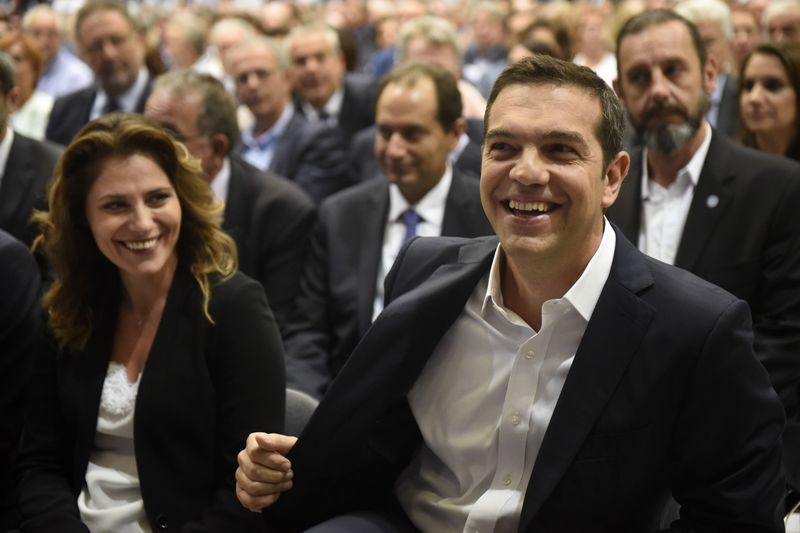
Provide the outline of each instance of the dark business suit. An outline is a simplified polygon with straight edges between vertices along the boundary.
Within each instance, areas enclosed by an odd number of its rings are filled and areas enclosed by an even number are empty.
[[[715,129],[723,133],[731,138],[736,139],[739,132],[739,108],[738,79],[730,73],[725,78],[722,95],[720,100],[719,107]]]
[[[262,172],[235,155],[230,155],[231,173],[222,228],[236,240],[239,256],[239,269],[262,284],[278,323],[282,330],[293,305],[305,257],[306,245],[316,219],[316,208],[307,195],[294,184],[269,172]]]
[[[40,329],[39,324],[42,314],[39,305],[39,274],[36,263],[24,244],[0,229],[0,329],[0,532],[17,526],[16,494],[13,485],[12,468],[21,431],[27,389],[33,368],[30,353]]]
[[[377,83],[372,76],[358,73],[346,73],[343,80],[343,98],[337,121],[338,126],[348,144],[357,132],[373,124],[375,120],[375,108],[377,88]],[[302,115],[302,107],[298,101],[297,108]]]
[[[519,531],[543,533],[645,532],[658,530],[662,507],[672,494],[683,507],[682,526],[705,532],[782,531],[782,478],[780,468],[780,436],[783,425],[782,409],[763,368],[752,354],[748,307],[730,295],[684,271],[670,267],[642,255],[619,234],[611,270],[575,356],[536,459],[521,513]],[[420,443],[420,435],[406,398],[439,342],[463,310],[478,281],[487,274],[498,241],[493,237],[474,239],[415,239],[399,256],[386,281],[388,305],[360,343],[318,407],[289,456],[294,472],[294,486],[263,514],[274,531],[288,531],[346,511],[396,508],[393,485]]]
[[[90,119],[91,110],[98,92],[94,85],[65,95],[56,99],[49,117],[47,128],[45,134],[46,139],[64,146],[69,145],[73,138]],[[153,78],[149,74],[147,84],[135,107],[131,112],[140,113],[144,111],[145,103],[151,92]]]
[[[279,334],[260,285],[240,273],[212,287],[209,310],[214,325],[203,315],[201,290],[190,273],[179,266],[171,287],[157,333],[139,383],[134,422],[134,435],[138,475],[147,518],[153,530],[212,532],[257,530],[253,515],[240,506],[233,495],[237,453],[250,431],[283,428],[285,386],[282,349]],[[113,344],[117,304],[110,303],[101,313],[87,348],[81,353],[44,351],[39,363],[20,465],[20,504],[24,531],[58,532],[87,531],[80,518],[76,501],[82,487],[96,432],[98,406]]]
[[[756,354],[766,368],[784,404],[789,422],[800,422],[800,245],[800,165],[788,159],[768,155],[741,146],[715,132],[697,185],[678,249],[675,264],[729,291],[749,304],[752,313]],[[631,169],[616,202],[606,214],[632,242],[638,242],[642,213],[641,187],[642,151],[636,149],[632,154]],[[799,456],[793,462],[800,467],[800,443],[795,447],[787,447],[788,455]],[[800,468],[789,474],[795,482],[800,481]]]
[[[355,346],[371,324],[389,202],[389,186],[387,180],[371,180],[333,196],[321,205],[318,224],[311,239],[306,267],[301,282],[296,312],[284,340],[287,357],[287,384],[318,397],[323,394],[332,378],[339,372]],[[442,231],[443,235],[470,237],[491,234],[492,230],[481,207],[477,180],[454,170],[452,184],[446,200]]]
[[[55,165],[63,149],[50,143],[33,140],[14,131],[14,138],[0,184],[0,228],[6,231],[29,246],[38,233],[36,225],[30,222],[34,209],[43,209],[47,206],[46,188],[52,176]]]
[[[376,156],[374,148],[377,127],[373,125],[357,133],[353,138],[350,145],[348,160],[350,177],[353,182],[358,183],[372,179],[385,179]],[[478,119],[466,119],[468,127],[465,131],[469,140],[453,163],[454,168],[462,172],[479,178],[481,169],[483,122]]]
[[[320,123],[309,123],[299,112],[295,112],[286,127],[277,143],[272,161],[269,166],[269,170],[296,183],[302,189],[317,203],[326,197],[349,185],[346,162],[346,143],[339,129]]]

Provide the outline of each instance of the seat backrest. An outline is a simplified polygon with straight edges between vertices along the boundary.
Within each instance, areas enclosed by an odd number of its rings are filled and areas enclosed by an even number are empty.
[[[316,408],[318,401],[314,398],[306,393],[295,389],[287,388],[286,395],[285,430],[285,434],[292,436],[299,436],[308,421]]]

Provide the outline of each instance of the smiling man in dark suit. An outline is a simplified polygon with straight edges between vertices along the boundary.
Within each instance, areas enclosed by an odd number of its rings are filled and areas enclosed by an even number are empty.
[[[748,308],[744,302],[693,275],[644,256],[604,219],[603,211],[614,203],[631,160],[622,149],[623,115],[618,100],[606,83],[586,68],[538,54],[508,67],[495,83],[488,101],[481,185],[481,202],[497,236],[475,239],[416,239],[403,249],[386,281],[387,308],[368,330],[299,438],[253,433],[239,459],[237,494],[246,507],[259,510],[292,485],[264,515],[268,531],[294,531],[334,516],[311,531],[412,531],[478,531],[556,533],[687,531],[719,532],[782,532],[781,406],[763,368],[754,357]],[[679,518],[663,515],[671,496],[682,505]]]
[[[632,151],[631,172],[617,202],[608,210],[608,216],[641,251],[662,261],[684,268],[746,300],[750,307],[755,335],[755,353],[766,368],[785,406],[788,424],[786,453],[789,480],[795,489],[800,488],[800,438],[800,395],[800,231],[800,165],[788,159],[767,155],[737,145],[709,126],[704,118],[716,73],[715,63],[706,56],[699,33],[692,24],[671,11],[655,11],[633,18],[619,33],[617,51],[619,76],[615,86],[643,145]]]
[[[18,97],[18,90],[15,86],[15,71],[13,61],[6,53],[0,53],[0,227],[29,246],[39,231],[30,219],[34,209],[43,209],[46,205],[46,188],[61,151],[56,145],[31,139],[13,131],[8,122],[9,115]]]
[[[284,327],[293,303],[304,258],[305,246],[316,218],[314,204],[296,185],[270,172],[262,172],[230,152],[239,137],[234,101],[221,83],[210,75],[189,71],[177,71],[163,75],[156,80],[153,93],[147,101],[145,115],[161,125],[186,145],[190,152],[201,161],[204,173],[217,197],[225,203],[222,228],[234,238],[238,248],[239,270],[262,283],[280,328]]]
[[[47,139],[65,146],[69,144],[77,132],[89,121],[106,113],[115,111],[132,112],[142,112],[150,91],[151,77],[145,66],[145,39],[124,4],[116,0],[88,0],[76,14],[75,30],[76,42],[79,55],[95,74],[95,84],[56,99],[49,120],[46,132]]]
[[[411,211],[420,219],[414,222],[416,233],[423,235],[445,235],[469,237],[490,234],[491,229],[479,205],[478,180],[449,164],[448,157],[464,131],[460,97],[455,80],[446,70],[414,64],[390,74],[381,82],[377,106],[377,135],[374,141],[374,150],[383,174],[331,197],[320,206],[320,219],[313,236],[296,312],[284,340],[287,354],[287,383],[318,397],[323,394],[383,305],[383,280],[408,233],[403,214]]]
[[[254,118],[254,124],[242,130],[241,141],[236,149],[242,158],[258,168],[271,171],[296,183],[316,202],[343,188],[348,184],[345,160],[346,143],[340,130],[321,122],[309,122],[302,115],[291,100],[291,88],[286,72],[286,60],[281,50],[274,41],[263,37],[252,37],[228,51],[228,61],[239,101],[249,109]]]

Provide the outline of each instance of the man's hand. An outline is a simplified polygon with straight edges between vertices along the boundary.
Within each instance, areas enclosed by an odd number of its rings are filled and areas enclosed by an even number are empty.
[[[236,495],[241,504],[246,508],[254,512],[258,512],[274,503],[281,493],[291,489],[293,474],[290,461],[285,457],[296,442],[298,438],[290,436],[257,432],[249,434],[245,449],[238,454],[239,467],[236,472]]]

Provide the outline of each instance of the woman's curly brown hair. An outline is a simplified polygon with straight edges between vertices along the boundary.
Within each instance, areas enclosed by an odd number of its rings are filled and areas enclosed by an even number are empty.
[[[106,162],[113,158],[125,158],[137,154],[149,158],[164,171],[175,190],[182,212],[181,230],[176,247],[179,264],[187,265],[203,293],[203,310],[209,321],[213,322],[209,312],[210,288],[213,281],[230,277],[237,268],[236,244],[219,227],[223,206],[215,198],[203,175],[198,161],[192,158],[185,147],[154,123],[139,115],[115,113],[91,121],[78,134],[60,158],[48,189],[48,210],[34,214],[41,233],[34,243],[34,248],[43,250],[55,275],[55,280],[46,292],[43,299],[50,327],[59,345],[74,350],[84,349],[97,319],[120,301],[120,277],[117,269],[98,249],[86,218],[86,198],[91,187]]]

